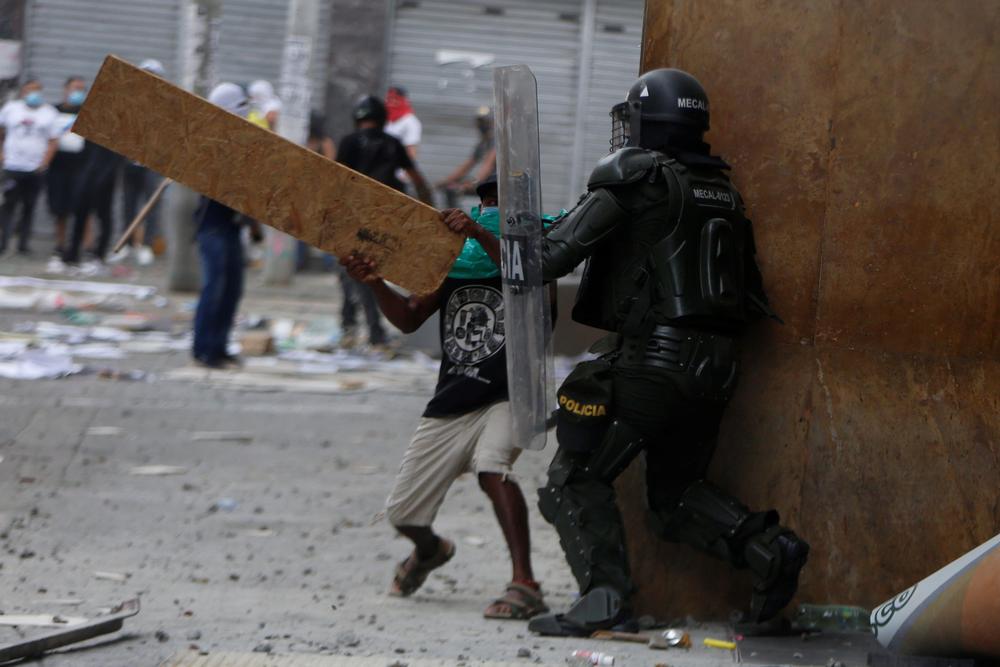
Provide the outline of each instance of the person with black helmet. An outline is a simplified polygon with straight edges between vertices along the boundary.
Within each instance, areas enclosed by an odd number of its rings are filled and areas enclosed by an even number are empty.
[[[436,310],[440,315],[441,362],[437,386],[407,449],[386,505],[386,516],[397,531],[415,544],[412,553],[397,566],[389,594],[406,597],[418,590],[431,572],[447,563],[455,553],[455,543],[437,534],[432,526],[441,505],[454,481],[466,471],[476,474],[479,484],[491,501],[511,556],[512,578],[503,595],[489,604],[484,613],[487,618],[526,619],[548,610],[532,571],[527,506],[518,484],[510,476],[511,468],[520,451],[511,434],[507,378],[504,309],[500,272],[499,216],[497,206],[497,180],[493,175],[477,186],[481,204],[473,213],[474,220],[459,209],[447,209],[441,213],[442,222],[468,238],[442,286],[433,293],[420,297],[404,297],[379,278],[374,261],[351,255],[340,260],[350,276],[370,286],[387,318],[405,333],[417,330]]]
[[[661,538],[691,545],[752,573],[754,581],[748,620],[757,623],[774,618],[793,598],[810,546],[780,522],[777,511],[754,511],[704,478],[713,453],[723,412],[735,389],[739,370],[735,338],[756,318],[777,317],[769,306],[756,260],[752,229],[739,194],[727,177],[728,164],[712,154],[702,135],[709,129],[709,100],[698,80],[677,69],[659,69],[643,74],[613,111],[612,153],[599,161],[577,206],[543,238],[543,273],[546,280],[556,279],[587,260],[572,317],[579,322],[609,331],[600,358],[578,366],[560,389],[557,429],[559,447],[550,466],[546,486],[539,491],[539,507],[545,519],[555,526],[581,595],[565,614],[539,616],[528,627],[538,634],[585,636],[598,629],[634,627],[628,602],[633,589],[613,482],[637,455],[645,453],[647,494],[651,523]]]
[[[409,153],[399,140],[383,131],[387,120],[387,109],[382,100],[373,96],[365,96],[355,106],[353,112],[356,130],[340,142],[337,154],[337,161],[398,190],[405,191],[404,185],[396,176],[396,170],[400,169],[410,178],[421,201],[432,205],[432,196],[426,180],[417,168]]]
[[[409,178],[422,202],[433,205],[432,195],[425,179],[400,141],[383,130],[387,120],[387,108],[380,98],[366,95],[358,101],[352,111],[356,130],[344,137],[339,145],[336,156],[337,161],[386,185],[405,193],[405,186],[397,176],[397,171],[402,170]],[[361,302],[368,324],[369,342],[373,345],[384,345],[387,339],[375,299],[369,287],[346,276],[341,276],[343,291],[342,323],[345,333],[344,341],[353,341],[356,322],[357,301]]]

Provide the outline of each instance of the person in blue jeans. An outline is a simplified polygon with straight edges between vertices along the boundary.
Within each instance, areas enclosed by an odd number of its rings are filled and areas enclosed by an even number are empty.
[[[192,354],[197,364],[212,368],[225,368],[239,363],[239,359],[227,353],[227,344],[243,289],[244,260],[241,239],[242,216],[234,210],[214,200],[202,197],[194,216],[198,225],[197,236],[202,266],[202,288],[195,316]],[[209,96],[209,101],[233,113],[245,117],[248,110],[248,99],[242,88],[234,83],[221,83],[213,89]],[[256,242],[260,239],[260,228],[252,225],[251,233]]]

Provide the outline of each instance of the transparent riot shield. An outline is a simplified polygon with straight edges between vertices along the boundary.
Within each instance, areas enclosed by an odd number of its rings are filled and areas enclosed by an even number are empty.
[[[494,69],[495,127],[501,232],[502,281],[505,305],[506,355],[514,444],[527,449],[543,449],[546,438],[546,421],[553,402],[548,385],[552,382],[551,325],[548,292],[542,281],[541,249],[542,244],[537,83],[531,70],[525,64]]]

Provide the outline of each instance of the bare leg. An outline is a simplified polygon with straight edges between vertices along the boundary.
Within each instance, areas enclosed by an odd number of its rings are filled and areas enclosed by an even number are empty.
[[[424,560],[431,558],[437,553],[440,543],[440,539],[433,531],[430,527],[418,526],[396,526],[397,531],[405,537],[409,539],[414,543],[417,555],[419,559]]]
[[[513,573],[512,581],[535,585],[530,558],[530,539],[526,503],[519,486],[504,475],[496,473],[480,473],[478,477],[480,486],[490,499],[510,552]]]

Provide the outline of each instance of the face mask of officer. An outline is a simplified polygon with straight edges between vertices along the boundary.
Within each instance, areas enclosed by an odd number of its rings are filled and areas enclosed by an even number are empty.
[[[24,97],[25,104],[31,108],[38,108],[44,103],[44,99],[42,95],[39,91],[34,91],[27,93]]]
[[[71,91],[67,97],[67,103],[72,106],[78,106],[82,105],[86,98],[87,94],[85,91],[79,90]]]

